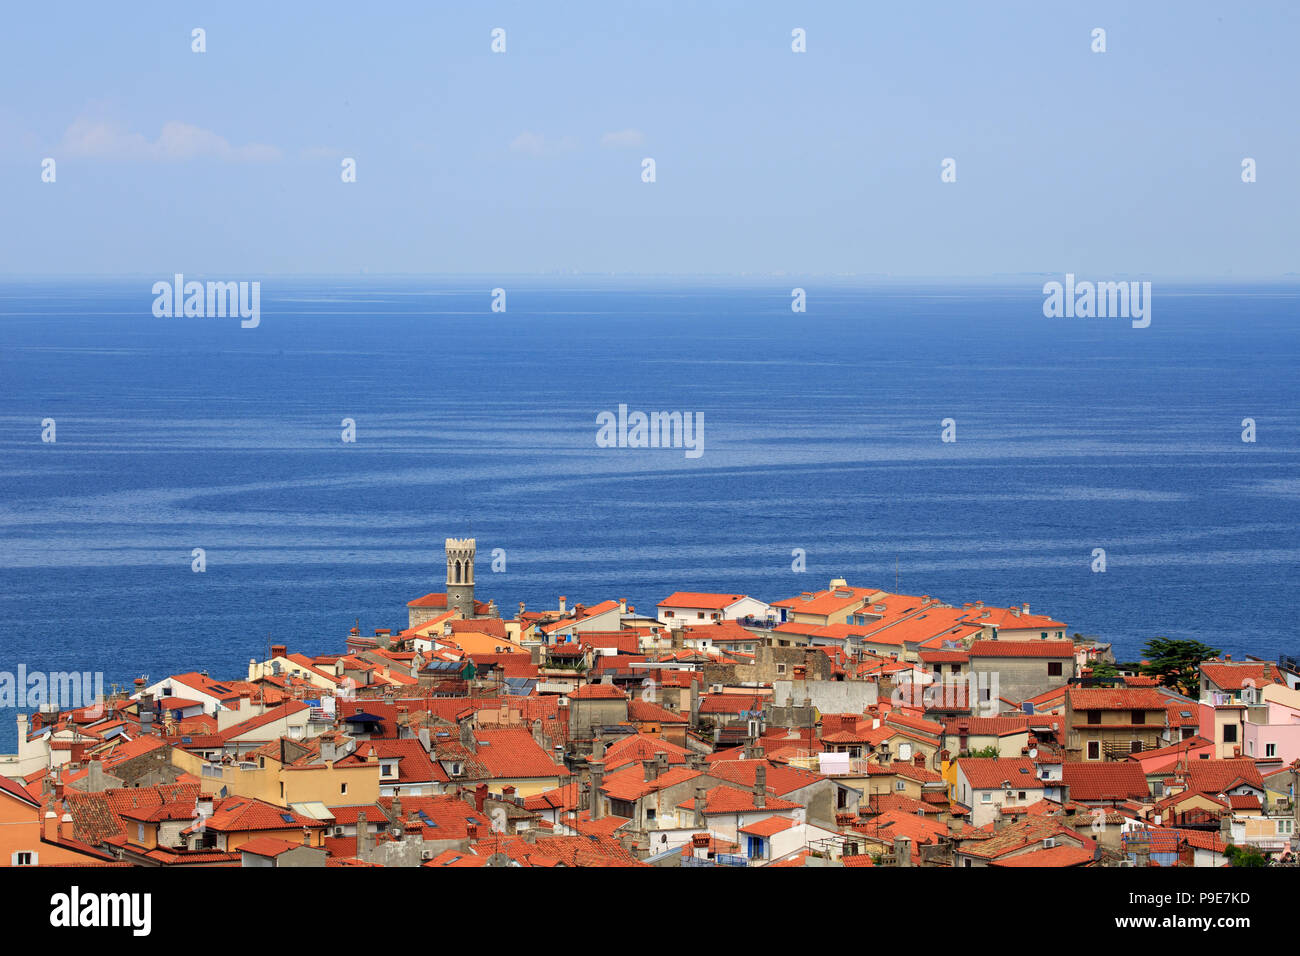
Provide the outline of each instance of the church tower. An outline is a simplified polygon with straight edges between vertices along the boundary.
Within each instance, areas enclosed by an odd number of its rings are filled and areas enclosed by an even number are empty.
[[[447,572],[446,581],[447,607],[459,609],[462,618],[469,619],[475,617],[474,600],[474,569],[476,542],[473,538],[464,539],[446,538],[445,545]]]

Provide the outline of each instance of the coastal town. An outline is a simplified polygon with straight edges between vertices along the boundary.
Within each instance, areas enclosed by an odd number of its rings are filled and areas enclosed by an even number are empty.
[[[45,707],[17,716],[17,752],[0,757],[0,861],[10,866],[119,867],[1204,867],[1294,865],[1300,814],[1300,671],[1295,660],[1237,659],[1220,651],[1186,665],[1117,661],[1109,645],[1035,609],[895,593],[834,578],[823,588],[769,601],[744,594],[677,592],[642,610],[615,596],[587,604],[559,595],[553,607],[504,609],[475,595],[476,540],[447,538],[443,589],[410,599],[399,627],[341,630],[334,653],[310,655],[273,643],[238,676],[191,672],[143,678],[74,710]]]

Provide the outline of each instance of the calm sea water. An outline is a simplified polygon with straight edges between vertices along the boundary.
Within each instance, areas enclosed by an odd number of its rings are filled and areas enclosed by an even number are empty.
[[[1234,653],[1293,654],[1300,523],[1299,285],[1156,286],[1152,326],[1136,331],[1123,319],[1044,319],[1040,277],[981,286],[789,281],[263,279],[261,327],[243,330],[236,319],[154,319],[150,276],[136,280],[0,284],[0,610],[5,631],[0,669],[102,670],[111,683],[193,669],[238,677],[271,640],[309,653],[339,650],[349,627],[405,626],[405,601],[442,586],[442,538],[473,534],[479,542],[478,594],[504,610],[624,597],[644,611],[675,589],[743,592],[774,601],[835,578],[901,590],[1000,605],[1025,602],[1132,655],[1153,635],[1195,638]],[[596,414],[618,407],[704,413],[704,453],[596,448]],[[13,711],[1,711],[0,746],[13,747]],[[808,288],[808,313],[790,312],[790,288]],[[508,312],[490,313],[490,288],[507,287]],[[957,443],[939,441],[943,418],[957,420]],[[57,420],[57,443],[40,442],[43,418]],[[356,420],[357,443],[341,442],[341,419]],[[506,571],[489,571],[491,549],[505,548]],[[793,548],[806,549],[807,573],[791,572]],[[1244,417],[1257,421],[1258,442],[1241,442]],[[190,571],[194,547],[206,549],[207,572]],[[1091,571],[1093,548],[1106,549],[1107,573]]]

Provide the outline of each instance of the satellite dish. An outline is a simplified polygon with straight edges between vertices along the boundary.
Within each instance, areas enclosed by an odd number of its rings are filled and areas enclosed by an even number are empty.
[[[1028,755],[1031,760],[1036,758],[1038,753],[1037,748],[1032,748],[1028,751]]]

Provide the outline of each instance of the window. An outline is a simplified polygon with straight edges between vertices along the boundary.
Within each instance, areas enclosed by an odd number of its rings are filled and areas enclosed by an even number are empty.
[[[1276,756],[1276,743],[1265,743],[1265,757],[1271,758]]]
[[[900,780],[895,782],[895,790],[899,792],[904,791],[906,788],[905,782]]]
[[[1145,710],[1133,710],[1131,713],[1131,723],[1135,725],[1140,725],[1145,723]]]
[[[346,782],[340,783],[340,795],[346,795],[348,786]]]
[[[34,854],[30,852],[18,852],[13,855],[13,861],[12,865],[17,866],[30,866],[34,865]]]
[[[1094,740],[1087,743],[1087,760],[1096,760],[1100,759],[1100,743]]]
[[[1047,631],[1043,631],[1040,635],[1041,639],[1046,640],[1048,636],[1048,632]]]
[[[1134,739],[1130,741],[1130,754],[1136,754],[1142,752],[1143,748],[1143,741]]]
[[[981,803],[992,803],[992,794],[989,792],[982,792],[981,795]]]
[[[786,664],[782,663],[778,663],[776,666],[776,670],[778,674],[782,674],[786,673]]]
[[[1026,800],[1026,791],[1018,791],[1018,800],[1022,802]]]
[[[704,612],[700,611],[701,612],[697,612],[697,618],[699,619],[703,619],[704,617]]]
[[[665,618],[670,618],[674,617],[674,612],[670,610],[664,613]]]
[[[1048,664],[1048,676],[1061,676],[1063,672],[1062,667],[1062,663],[1059,661],[1050,661]]]
[[[1086,723],[1092,725],[1101,724],[1101,711],[1097,710],[1090,710],[1086,712]]]
[[[1235,743],[1237,740],[1237,724],[1225,724],[1223,727],[1223,743]]]

